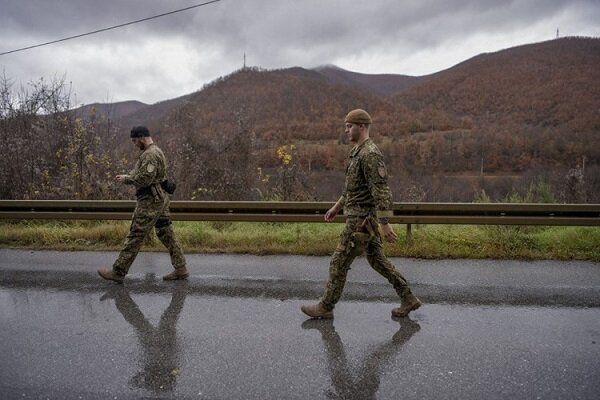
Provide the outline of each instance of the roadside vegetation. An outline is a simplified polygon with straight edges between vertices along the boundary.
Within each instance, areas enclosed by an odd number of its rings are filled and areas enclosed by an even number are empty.
[[[407,241],[405,225],[394,225],[399,237],[395,244],[385,243],[388,256],[424,258],[459,258],[588,260],[600,262],[600,227],[479,226],[473,225],[416,225],[412,227],[412,243]],[[263,255],[273,254],[330,255],[336,246],[343,224],[307,223],[189,222],[173,222],[176,233],[186,253],[239,253]],[[0,247],[7,248],[98,251],[105,250],[119,250],[128,231],[129,221],[0,221]],[[143,251],[166,251],[153,233],[148,239]]]

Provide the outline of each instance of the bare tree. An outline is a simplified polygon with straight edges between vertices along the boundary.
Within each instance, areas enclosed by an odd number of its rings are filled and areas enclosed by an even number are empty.
[[[12,82],[3,75],[0,82],[0,176],[1,198],[10,199],[75,198],[104,198],[110,196],[115,163],[113,139],[109,134],[100,135],[106,126],[111,127],[110,122],[93,117],[86,121],[71,110],[71,87],[65,83],[64,78],[47,81],[43,79],[31,83],[15,92]]]

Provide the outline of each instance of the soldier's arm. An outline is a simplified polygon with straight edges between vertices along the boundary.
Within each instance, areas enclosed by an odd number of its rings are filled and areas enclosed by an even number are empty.
[[[393,207],[391,190],[387,182],[387,170],[382,156],[375,153],[371,153],[365,158],[363,166],[366,180],[367,180],[370,192],[375,202],[377,217],[380,224],[388,224],[388,218],[393,217]]]
[[[140,160],[139,167],[126,177],[124,181],[125,183],[134,185],[137,187],[145,187],[150,186],[153,182],[155,178],[157,173],[158,163],[155,157],[142,155],[142,159]]]
[[[335,204],[334,207],[337,212],[339,212],[344,206],[346,199],[345,195],[342,195]]]
[[[334,206],[327,211],[324,217],[325,221],[332,221],[339,212],[343,207],[345,203],[345,197],[343,194],[334,205]]]

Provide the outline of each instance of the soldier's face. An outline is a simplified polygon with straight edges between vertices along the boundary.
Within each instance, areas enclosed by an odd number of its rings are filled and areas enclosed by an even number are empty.
[[[138,149],[143,150],[144,150],[145,147],[143,142],[142,138],[131,138],[132,142]]]
[[[346,123],[345,126],[345,133],[348,137],[351,143],[356,143],[359,141],[361,133],[359,127],[360,126],[356,124]]]

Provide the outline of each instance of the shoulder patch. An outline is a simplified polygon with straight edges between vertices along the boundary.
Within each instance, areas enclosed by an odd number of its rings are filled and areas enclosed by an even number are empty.
[[[384,164],[382,163],[384,162],[379,162],[378,165],[377,169],[378,173],[381,178],[385,178],[386,176],[386,169]]]
[[[156,167],[152,164],[150,162],[147,166],[147,172],[150,173],[154,172],[155,168]]]

